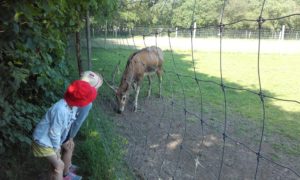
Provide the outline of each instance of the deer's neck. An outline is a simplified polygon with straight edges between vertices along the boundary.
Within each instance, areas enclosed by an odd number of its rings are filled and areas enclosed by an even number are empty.
[[[134,69],[132,63],[131,63],[127,65],[121,80],[120,88],[121,88],[123,92],[128,91],[130,86],[132,85],[133,82],[134,84]]]
[[[128,84],[131,85],[134,81],[134,72],[135,74],[134,70],[133,63],[131,63],[127,66],[126,71],[128,72],[125,73],[126,75],[125,79]]]

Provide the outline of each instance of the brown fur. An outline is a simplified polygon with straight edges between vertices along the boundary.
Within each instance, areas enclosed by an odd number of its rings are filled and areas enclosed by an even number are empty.
[[[133,86],[136,91],[135,104],[135,112],[137,109],[137,101],[140,87],[144,78],[144,76],[148,75],[152,73],[156,73],[159,79],[160,83],[160,96],[161,94],[161,84],[163,69],[162,70],[163,60],[163,51],[158,47],[152,46],[140,50],[132,54],[128,59],[127,64],[125,69],[118,89],[116,95],[119,107],[118,108],[121,113],[124,109],[125,105],[128,98],[129,92],[130,87]],[[149,84],[148,96],[150,95],[151,89],[151,80],[149,76],[148,76]]]

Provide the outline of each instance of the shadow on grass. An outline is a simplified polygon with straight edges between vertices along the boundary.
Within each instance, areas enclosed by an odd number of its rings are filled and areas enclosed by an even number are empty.
[[[191,59],[191,52],[178,52],[164,51],[164,55],[165,61],[164,66],[165,74],[163,80],[163,96],[172,100],[172,102],[178,102],[179,106],[188,111],[198,114],[205,120],[207,124],[212,124],[221,135],[226,122],[226,134],[232,138],[237,139],[237,141],[246,144],[250,148],[257,152],[262,135],[262,129],[264,126],[264,133],[261,153],[268,158],[283,164],[295,166],[298,170],[300,166],[299,161],[293,159],[300,156],[299,136],[300,136],[299,122],[300,112],[290,112],[274,105],[272,99],[266,98],[262,101],[257,89],[247,89],[238,84],[223,80],[225,97],[220,84],[221,79],[216,77],[209,76],[209,75],[193,71],[193,62],[185,59]],[[93,70],[100,72],[105,78],[111,80],[114,67],[121,60],[120,69],[116,76],[117,86],[120,79],[129,55],[135,50],[128,47],[122,48],[122,45],[112,45],[105,48],[94,48]],[[113,102],[113,93],[105,85],[100,92],[105,100],[109,99]],[[143,83],[140,98],[143,99],[146,95],[147,83]],[[158,84],[155,80],[152,93],[158,92]],[[263,91],[269,96],[276,97],[273,92]],[[286,103],[294,103],[295,107],[300,105],[291,101]]]

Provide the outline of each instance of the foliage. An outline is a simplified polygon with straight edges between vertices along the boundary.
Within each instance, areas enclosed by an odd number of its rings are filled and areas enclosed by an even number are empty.
[[[3,142],[1,147],[3,152],[12,144],[22,142],[30,143],[30,135],[33,126],[40,116],[43,111],[41,107],[46,106],[57,99],[57,95],[60,95],[66,81],[65,76],[68,76],[68,70],[65,59],[64,54],[65,45],[64,40],[66,41],[68,29],[61,30],[65,25],[61,19],[64,9],[57,8],[55,4],[48,6],[49,4],[40,2],[30,3],[2,2],[1,6],[1,37],[0,41],[1,63],[0,69],[2,73],[0,84],[2,90],[0,110],[1,114],[1,130],[0,137]]]
[[[1,164],[19,157],[12,157],[5,159],[4,154],[16,152],[15,144],[22,144],[28,146],[31,142],[31,136],[33,128],[48,107],[62,96],[66,86],[71,79],[70,70],[70,64],[67,60],[65,51],[68,38],[71,34],[82,29],[84,25],[84,17],[89,7],[92,15],[97,15],[100,9],[112,10],[115,5],[116,1],[101,0],[67,1],[54,0],[50,1],[36,1],[30,0],[25,2],[0,0],[0,70],[1,74],[0,81],[0,115],[1,119],[0,124],[0,146]],[[1,174],[14,174],[13,169],[9,167],[0,166]]]
[[[218,23],[223,1],[219,0],[206,1],[202,0],[151,0],[147,1],[117,0],[87,0],[79,1],[75,0],[65,1],[56,0],[46,1],[35,1],[31,0],[21,3],[15,0],[0,0],[0,73],[0,87],[1,91],[0,98],[0,155],[14,150],[16,144],[29,145],[31,140],[32,129],[48,107],[61,96],[70,78],[70,64],[65,55],[66,43],[69,35],[82,30],[87,9],[89,9],[95,26],[103,27],[108,19],[110,26],[117,26],[121,28],[132,28],[139,25],[154,26],[161,25],[175,27],[189,27],[194,19],[200,27]],[[242,9],[246,3],[235,0],[228,0],[225,9],[225,21],[230,23],[234,20],[249,17],[257,19],[261,6],[261,0],[247,0],[247,9]],[[277,1],[273,0],[268,0],[265,9],[263,16],[267,18],[272,18],[300,12],[300,0]],[[285,18],[279,21],[271,21],[266,24],[267,28],[277,29],[284,25],[291,29],[299,29],[300,25],[299,18]],[[234,27],[238,29],[247,27],[255,29],[257,25],[249,24],[243,22]],[[2,163],[6,160],[1,157]],[[119,8],[116,13],[117,4]]]
[[[128,28],[132,28],[138,26],[148,26],[180,27],[189,28],[193,22],[196,22],[198,27],[202,27],[212,25],[218,25],[221,16],[221,12],[225,1],[224,18],[224,23],[230,23],[245,19],[249,19],[254,20],[258,19],[264,2],[260,0],[248,0],[244,1],[234,0],[212,0],[208,1],[202,0],[173,0],[141,1],[123,0],[120,4],[118,12],[110,22],[111,26],[115,25],[121,29],[125,27]],[[300,12],[300,4],[299,0],[267,0],[262,14],[265,19],[270,18],[276,18],[291,14]],[[271,30],[278,30],[282,25],[286,25],[286,29],[299,29],[299,15],[298,18],[285,18],[279,21],[271,21],[266,23],[266,27]],[[258,24],[254,21],[251,22],[247,21],[243,21],[236,24],[233,28],[240,29],[246,29],[244,28],[256,29]]]
[[[185,27],[190,27],[192,22],[196,22],[199,26],[205,26],[215,24],[217,24],[220,15],[220,10],[222,3],[223,2],[215,0],[211,1],[208,1],[203,0],[199,1],[183,1],[183,3],[174,10],[174,14],[173,19],[175,25],[176,23],[176,26]]]
[[[267,18],[281,17],[284,16],[297,12],[299,13],[300,11],[300,6],[299,2],[298,4],[293,0],[279,0],[275,1],[271,1],[267,2],[264,16]],[[288,26],[285,28],[289,29],[293,29],[298,26],[298,30],[300,28],[296,22],[294,21],[299,21],[299,18],[287,18],[277,21],[270,21],[269,26],[270,29],[275,30],[280,30],[283,24],[284,25]]]

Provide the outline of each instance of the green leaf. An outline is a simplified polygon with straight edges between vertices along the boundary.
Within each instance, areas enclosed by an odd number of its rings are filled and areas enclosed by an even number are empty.
[[[14,19],[17,23],[19,20],[20,15],[24,14],[21,12],[16,12],[14,16]]]
[[[14,88],[19,89],[19,87],[21,82],[25,82],[26,84],[26,79],[29,75],[29,71],[28,69],[15,67],[12,73],[12,75],[14,78]]]
[[[14,135],[17,140],[24,143],[31,144],[32,140],[29,138],[20,133],[17,133]]]
[[[13,26],[13,30],[15,33],[19,33],[19,25],[16,23],[14,23]]]
[[[26,41],[26,42],[25,46],[29,49],[34,50],[35,48],[35,46],[34,45],[31,37],[28,37]]]
[[[4,153],[5,151],[4,143],[3,142],[1,138],[0,141],[0,154]]]

